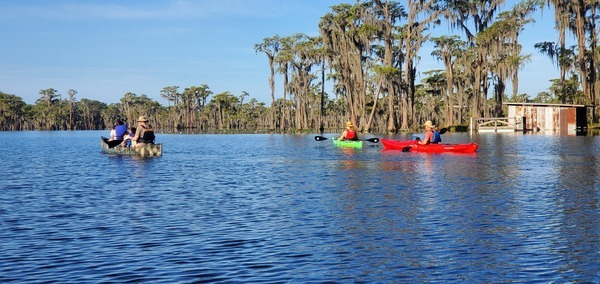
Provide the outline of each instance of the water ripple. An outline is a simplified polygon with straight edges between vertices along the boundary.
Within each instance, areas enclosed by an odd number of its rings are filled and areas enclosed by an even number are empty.
[[[600,214],[600,143],[596,137],[563,137],[524,135],[492,135],[472,137],[481,147],[476,155],[438,155],[382,151],[378,145],[347,151],[302,135],[159,135],[165,146],[164,157],[151,159],[109,156],[99,152],[98,139],[102,132],[67,132],[0,133],[0,152],[9,154],[0,165],[7,178],[0,181],[0,275],[1,283],[96,283],[100,282],[209,283],[393,283],[432,282],[455,283],[537,283],[600,282],[600,232],[596,223]],[[448,133],[448,143],[472,139],[465,135]],[[13,142],[36,141],[14,150],[5,148]]]

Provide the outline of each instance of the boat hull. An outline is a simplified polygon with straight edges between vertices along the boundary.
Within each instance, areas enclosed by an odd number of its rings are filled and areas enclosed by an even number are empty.
[[[110,154],[117,155],[133,156],[146,157],[157,157],[162,156],[162,144],[150,144],[142,146],[134,147],[128,147],[118,146],[110,148],[108,142],[107,138],[101,137],[100,142],[103,152]]]
[[[410,150],[412,146],[416,146],[418,144],[418,140],[406,140],[402,141],[389,139],[382,138],[380,141],[386,150]]]
[[[333,145],[337,147],[354,148],[362,148],[363,146],[363,141],[344,140],[333,139]]]
[[[435,144],[421,145],[415,140],[411,140],[401,141],[389,139],[381,139],[381,142],[387,150],[393,150],[414,151],[418,152],[441,153],[447,152],[456,153],[472,153],[476,152],[478,148],[478,144],[474,143],[460,144]]]

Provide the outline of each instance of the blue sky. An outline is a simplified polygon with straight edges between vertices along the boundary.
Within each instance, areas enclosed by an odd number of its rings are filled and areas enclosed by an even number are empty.
[[[318,35],[318,20],[334,5],[341,3],[354,3],[354,0],[153,0],[106,0],[102,1],[80,0],[2,0],[0,4],[0,33],[4,41],[0,46],[0,91],[21,97],[27,103],[32,104],[40,97],[39,90],[54,88],[66,99],[69,88],[77,91],[76,100],[84,98],[115,104],[126,93],[144,94],[164,105],[168,103],[159,95],[162,88],[168,86],[180,86],[180,92],[186,87],[207,84],[214,94],[228,91],[237,96],[245,91],[260,101],[270,103],[270,93],[268,85],[268,64],[265,54],[254,52],[254,45],[273,35],[287,36],[296,33],[304,33],[311,36]],[[525,54],[532,54],[532,61],[520,73],[520,93],[526,93],[533,97],[550,86],[548,80],[558,77],[558,72],[547,57],[536,52],[533,47],[536,42],[556,41],[552,11],[536,12],[536,23],[527,27],[521,39]],[[424,48],[421,53],[420,71],[443,68],[430,54],[430,50]],[[450,33],[446,25],[436,28],[435,34]],[[281,97],[281,80],[276,85],[276,97]],[[515,1],[507,1],[505,7],[511,7]]]

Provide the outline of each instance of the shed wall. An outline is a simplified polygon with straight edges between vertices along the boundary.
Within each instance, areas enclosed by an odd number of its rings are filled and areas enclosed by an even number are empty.
[[[517,118],[521,117],[525,117],[525,124],[524,126],[526,130],[535,130],[557,132],[567,135],[575,135],[577,127],[577,108],[573,107],[543,106],[521,105],[508,105],[508,113],[509,117]]]

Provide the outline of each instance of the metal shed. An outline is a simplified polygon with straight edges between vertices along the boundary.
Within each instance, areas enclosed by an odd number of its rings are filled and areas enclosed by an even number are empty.
[[[508,106],[508,117],[513,118],[516,120],[523,119],[518,130],[529,131],[537,131],[552,132],[563,135],[575,135],[587,132],[587,105],[557,104],[535,103],[521,103],[509,102],[503,104]]]

